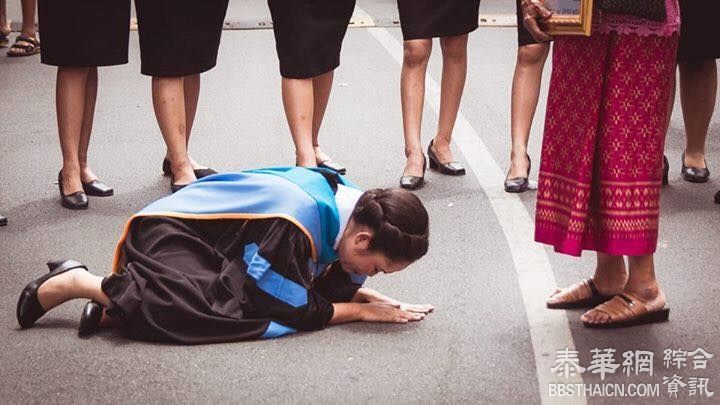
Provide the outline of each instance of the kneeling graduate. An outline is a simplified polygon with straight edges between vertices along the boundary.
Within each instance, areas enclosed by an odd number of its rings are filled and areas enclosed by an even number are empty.
[[[17,315],[21,328],[30,327],[51,308],[75,298],[91,299],[84,309],[79,330],[81,334],[92,333],[102,325],[116,326],[132,339],[195,344],[278,337],[299,331],[318,330],[328,325],[354,321],[405,322],[422,320],[433,308],[429,305],[407,305],[362,286],[367,276],[400,271],[424,255],[428,250],[429,217],[421,201],[412,193],[399,189],[375,189],[363,193],[344,177],[328,170],[293,167],[264,169],[206,177],[148,206],[129,220],[116,250],[111,274],[106,277],[93,276],[80,262],[69,260],[47,263],[51,271],[25,287],[18,302]]]

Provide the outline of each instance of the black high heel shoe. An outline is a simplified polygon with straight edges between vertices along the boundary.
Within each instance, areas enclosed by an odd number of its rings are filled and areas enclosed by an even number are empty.
[[[662,185],[668,185],[669,183],[669,161],[665,155],[663,155],[663,170]]]
[[[527,191],[529,188],[529,178],[531,170],[531,160],[528,154],[526,156],[528,163],[527,177],[521,177],[509,179],[505,179],[504,185],[505,191],[509,193],[521,193]]]
[[[92,182],[82,183],[83,190],[88,196],[105,197],[114,195],[114,190],[103,182],[99,180],[93,180]]]
[[[206,168],[204,169],[199,169],[193,170],[196,177],[198,179],[219,173],[214,170],[210,168]],[[172,174],[170,161],[166,158],[164,158],[162,168],[164,176],[171,176]]]
[[[400,187],[409,190],[417,190],[423,188],[425,183],[424,176],[426,171],[427,161],[423,153],[423,173],[421,177],[415,176],[402,176],[400,180]]]
[[[81,314],[78,330],[78,336],[85,337],[95,333],[100,329],[100,323],[103,312],[103,305],[91,300],[85,306]]]
[[[685,165],[685,150],[681,156],[682,164],[681,173],[684,180],[689,182],[696,183],[704,183],[708,181],[710,175],[710,171],[707,167],[703,168],[698,168]]]
[[[430,143],[427,150],[429,161],[429,168],[437,170],[442,174],[454,176],[460,176],[466,174],[466,170],[459,162],[455,161],[445,163],[441,163],[438,159],[432,148],[434,142],[434,138]]]
[[[17,304],[16,313],[19,325],[23,328],[28,328],[34,325],[35,322],[47,312],[40,304],[37,296],[38,290],[42,284],[51,278],[59,275],[73,269],[82,268],[88,270],[86,266],[79,262],[72,260],[49,262],[48,265],[50,272],[33,281],[26,286],[21,293]]]
[[[5,226],[9,223],[8,222],[7,218],[1,215],[0,216],[0,226]]]
[[[74,210],[83,210],[88,208],[89,204],[87,196],[84,191],[79,191],[66,196],[64,193],[64,189],[62,179],[62,171],[60,171],[58,175],[58,185],[61,198],[61,203],[63,207]]]

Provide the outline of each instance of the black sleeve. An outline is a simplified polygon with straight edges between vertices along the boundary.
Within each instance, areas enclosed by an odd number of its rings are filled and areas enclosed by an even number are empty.
[[[314,291],[332,303],[347,302],[351,301],[358,289],[362,286],[353,282],[349,274],[343,270],[339,262],[335,262],[330,267],[315,283],[312,289]]]
[[[312,277],[308,264],[310,257],[310,244],[306,235],[292,223],[283,219],[252,220],[243,228],[244,249],[236,256],[236,260],[243,260],[247,268],[247,276],[245,282],[246,315],[255,318],[269,318],[287,326],[300,330],[315,330],[325,328],[334,314],[332,304],[325,298],[311,289]]]

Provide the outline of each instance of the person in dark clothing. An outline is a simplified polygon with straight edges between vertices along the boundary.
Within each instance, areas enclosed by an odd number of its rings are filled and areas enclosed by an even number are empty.
[[[51,272],[29,284],[20,296],[16,313],[21,327],[29,327],[48,310],[73,298],[90,298],[80,322],[83,333],[109,322],[116,324],[130,339],[195,344],[278,337],[299,331],[320,330],[328,325],[356,321],[405,322],[422,320],[433,308],[429,305],[406,305],[361,285],[367,276],[400,271],[424,255],[428,248],[429,221],[427,212],[417,197],[402,189],[375,189],[363,193],[342,176],[327,169],[308,169],[295,167],[210,176],[196,182],[175,194],[155,202],[131,218],[117,247],[112,274],[104,278],[90,274],[82,263],[72,261],[48,262]]]

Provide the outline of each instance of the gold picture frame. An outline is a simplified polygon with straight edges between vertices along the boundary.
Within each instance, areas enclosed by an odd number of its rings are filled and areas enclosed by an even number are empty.
[[[593,0],[545,0],[545,6],[555,13],[548,21],[543,24],[544,31],[551,35],[578,35],[591,36],[593,8]]]

